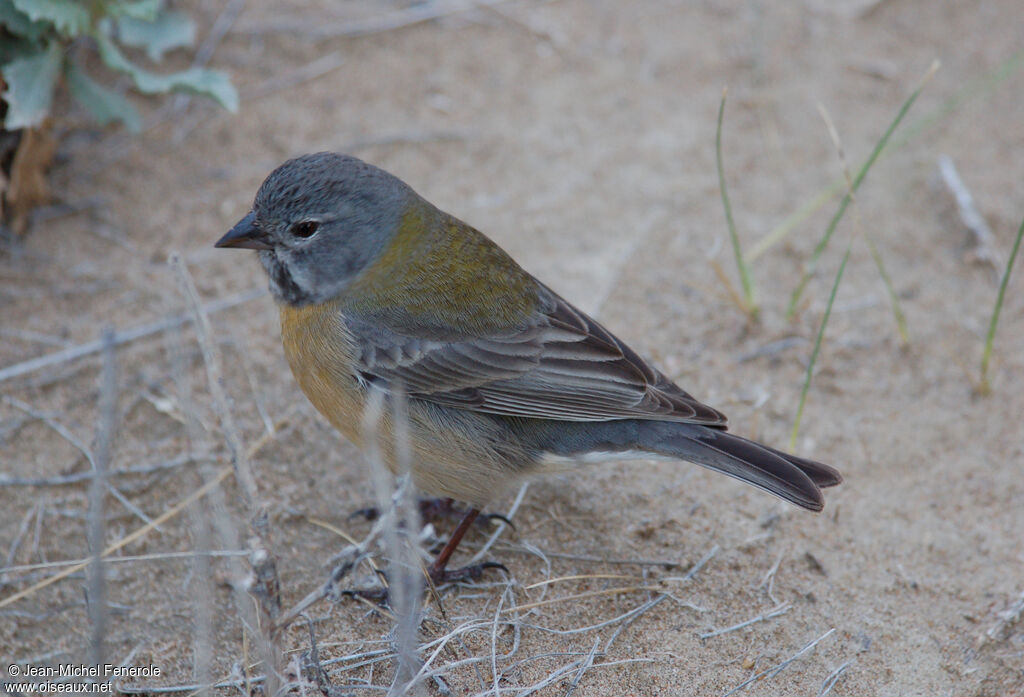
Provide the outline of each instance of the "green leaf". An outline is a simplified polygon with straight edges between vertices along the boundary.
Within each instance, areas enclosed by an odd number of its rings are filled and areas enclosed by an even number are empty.
[[[2,73],[8,88],[1,95],[8,106],[4,127],[9,130],[33,126],[39,123],[49,114],[53,95],[63,58],[60,46],[54,42],[49,48],[28,56],[17,59],[2,67]]]
[[[70,92],[73,98],[84,106],[101,126],[114,121],[121,121],[130,131],[137,132],[141,130],[142,120],[137,110],[124,96],[115,91],[96,82],[87,75],[75,63],[69,62],[65,71]]]
[[[123,44],[145,49],[149,58],[155,62],[160,60],[166,51],[185,46],[190,46],[195,42],[196,30],[193,20],[185,13],[173,11],[163,11],[152,21],[147,21],[128,16],[124,16],[118,19],[119,40]]]
[[[72,37],[78,36],[88,30],[90,21],[90,16],[87,8],[74,0],[12,0],[14,7],[33,21],[45,21],[54,25],[58,32],[65,36]]]
[[[35,54],[41,50],[38,43],[15,37],[0,42],[0,66],[4,66],[12,62],[17,59]]]
[[[100,31],[94,34],[102,61],[113,70],[127,74],[132,78],[140,92],[148,94],[158,94],[170,92],[189,92],[211,98],[233,113],[238,109],[238,95],[228,76],[220,71],[196,68],[164,75],[156,74],[143,69],[129,61],[109,38]]]
[[[16,8],[12,0],[0,0],[0,26],[4,27],[13,35],[32,41],[37,40],[51,25],[44,21],[33,22],[27,15]]]

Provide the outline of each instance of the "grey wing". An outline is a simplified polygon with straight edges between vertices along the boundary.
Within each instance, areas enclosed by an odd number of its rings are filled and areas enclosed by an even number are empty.
[[[693,398],[651,366],[605,328],[542,285],[543,309],[528,326],[505,335],[447,341],[435,337],[427,338],[412,337],[346,317],[346,323],[357,343],[360,374],[369,382],[400,381],[410,396],[447,406],[498,415],[576,421],[598,421],[637,418],[685,422],[724,427],[725,415]]]

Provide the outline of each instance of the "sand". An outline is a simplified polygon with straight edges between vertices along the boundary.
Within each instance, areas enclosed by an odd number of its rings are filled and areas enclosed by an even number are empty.
[[[852,249],[815,370],[795,450],[839,467],[847,478],[816,516],[692,465],[663,461],[596,465],[532,483],[489,557],[508,566],[510,581],[495,571],[479,588],[456,588],[427,603],[418,641],[457,634],[443,652],[423,651],[453,694],[578,695],[723,695],[760,674],[738,694],[765,695],[1024,695],[1024,432],[1024,268],[1010,280],[990,370],[992,394],[978,395],[979,363],[1001,271],[983,262],[938,172],[938,156],[949,155],[992,231],[995,256],[1004,264],[1022,217],[1024,82],[1019,51],[1024,19],[1016,2],[606,2],[513,0],[363,36],[330,35],[355,22],[410,11],[398,3],[248,3],[213,56],[212,65],[231,72],[243,98],[236,116],[194,99],[179,113],[153,102],[144,136],[74,129],[66,133],[52,180],[61,200],[87,208],[41,221],[22,243],[0,251],[0,367],[96,340],[105,325],[123,331],[183,313],[187,305],[167,255],[181,254],[204,302],[265,286],[254,256],[211,246],[245,212],[262,177],[287,157],[324,149],[350,152],[401,176],[429,200],[486,232],[542,280],[590,312],[694,395],[728,413],[734,432],[787,448],[808,361],[843,252]],[[36,666],[85,664],[95,648],[84,571],[9,600],[66,567],[20,568],[88,557],[89,484],[86,458],[103,423],[97,408],[102,360],[95,354],[0,383],[0,474],[49,480],[31,487],[0,480],[0,551],[14,568],[0,575],[0,657]],[[269,547],[278,571],[286,608],[323,584],[345,542],[316,520],[365,538],[372,526],[349,515],[376,500],[370,465],[309,406],[284,364],[273,301],[265,294],[211,316],[213,348],[221,355],[224,390],[269,521]],[[123,685],[158,687],[261,674],[253,638],[242,641],[252,602],[230,590],[247,568],[246,556],[196,557],[196,550],[246,551],[249,512],[234,476],[115,553],[106,567],[104,662],[160,668],[160,676],[122,677]],[[117,427],[109,481],[130,507],[107,492],[103,536],[112,545],[189,497],[230,463],[226,429],[191,324],[126,343],[117,350]],[[721,143],[738,234],[748,252],[785,221],[863,161],[935,58],[942,62],[835,232],[791,320],[785,315],[789,297],[839,201],[829,197],[750,262],[762,319],[753,325],[732,301],[716,267],[738,288],[715,170],[715,123],[723,86],[729,88]],[[386,648],[392,621],[358,603],[321,601],[309,608],[321,661]],[[338,694],[366,694],[359,681],[386,688],[395,669],[387,655],[371,666],[326,665]],[[302,619],[275,639],[287,665],[310,647],[310,631]],[[877,247],[906,318],[910,345],[903,346],[869,241]],[[208,28],[221,4],[189,3]],[[841,159],[818,111],[825,107],[842,141]],[[494,510],[508,512],[514,490],[495,501]],[[491,531],[472,532],[468,553]]]

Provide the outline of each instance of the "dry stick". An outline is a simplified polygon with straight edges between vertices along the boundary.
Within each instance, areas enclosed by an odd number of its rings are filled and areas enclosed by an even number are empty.
[[[617,565],[659,566],[667,570],[678,568],[680,564],[676,561],[665,559],[611,558],[605,558],[593,556],[551,552],[544,552],[543,554],[553,558],[590,563]],[[536,554],[537,552],[525,548],[509,545],[498,547],[499,551],[523,554]],[[473,547],[469,543],[467,547]]]
[[[700,612],[705,610],[694,605],[680,601],[668,593],[662,593],[655,598],[614,620],[623,620],[621,624],[610,636],[603,649],[604,653],[608,652],[618,636],[642,616],[668,598],[671,598],[680,604]],[[667,578],[663,580],[690,581],[718,551],[720,546],[714,545],[684,576],[673,579]]]
[[[272,419],[267,411],[265,402],[260,393],[259,387],[253,374],[252,366],[246,351],[240,351],[240,357],[241,365],[252,393],[254,403],[258,413],[263,423],[266,434],[272,437],[276,437],[276,433]]]
[[[519,649],[521,640],[521,625],[516,621],[502,623],[500,619],[504,605],[507,601],[511,608],[515,609],[516,590],[513,581],[509,579],[500,597],[491,621],[491,645],[490,661],[492,673],[492,687],[491,692],[496,695],[500,695],[500,683],[504,675],[504,671],[498,671],[498,660],[506,661],[515,656]],[[513,645],[507,653],[499,656],[497,649],[497,644],[499,624],[513,627]]]
[[[26,403],[10,396],[3,396],[4,402],[37,419],[50,428],[81,453],[91,465],[92,472],[96,472],[96,456],[92,449],[76,436],[66,427],[47,415],[35,409]],[[129,500],[104,477],[104,487],[134,515],[147,524],[152,522],[150,517],[137,506]]]
[[[449,643],[456,640],[462,640],[463,636],[479,632],[489,634],[493,631],[494,619],[469,618],[464,620],[461,624],[451,629],[445,634],[432,639],[420,647],[421,651],[433,650],[429,658],[421,669],[421,673],[425,674],[431,663],[447,648]],[[476,657],[461,660],[455,663],[460,665],[490,661],[490,656]],[[505,612],[513,612],[517,609],[513,602]],[[514,651],[502,657],[511,657]],[[518,643],[516,643],[513,649],[518,650]],[[507,584],[505,591],[510,587]],[[502,597],[506,596],[504,591]]]
[[[173,469],[194,462],[211,462],[215,459],[210,455],[183,454],[166,461],[150,465],[142,465],[107,471],[105,476],[108,480],[115,477],[136,474],[149,474],[169,469]],[[33,478],[22,478],[0,473],[0,487],[7,486],[61,486],[91,480],[97,475],[91,470],[60,476]]]
[[[1024,614],[1024,591],[1022,591],[1018,598],[1011,605],[1008,609],[998,614],[999,619],[998,622],[981,635],[976,643],[976,648],[979,648],[988,641],[995,641],[1005,639],[1008,628],[1021,619]]]
[[[461,635],[475,631],[482,631],[488,629],[491,625],[491,621],[479,620],[469,620],[446,634],[420,647],[422,651],[434,649],[423,663],[417,675],[418,679],[428,674],[427,672],[435,659],[447,648],[450,643]],[[453,667],[486,661],[489,657],[470,657],[447,665],[445,669],[450,671]]]
[[[219,352],[215,349],[208,317],[204,312],[196,287],[184,261],[177,253],[172,253],[168,261],[174,269],[191,314],[198,341],[206,367],[209,387],[220,419],[225,441],[235,469],[236,479],[243,493],[247,510],[253,518],[252,523],[258,534],[264,533],[266,528],[266,512],[258,499],[258,490],[224,389]]]
[[[577,669],[577,667],[583,663],[583,660],[573,662],[555,670],[545,678],[531,686],[524,691],[517,694],[517,697],[528,697],[539,692],[572,671]]]
[[[394,446],[402,479],[396,494],[396,513],[384,539],[390,550],[389,596],[396,617],[395,636],[396,669],[389,695],[402,695],[416,692],[419,658],[417,654],[417,631],[420,624],[423,580],[422,566],[419,555],[419,545],[416,533],[421,527],[418,508],[412,494],[412,459],[409,430],[408,399],[398,384],[392,391],[391,400]],[[378,460],[374,467],[382,469]]]
[[[280,584],[275,559],[271,552],[268,510],[258,498],[258,490],[223,385],[220,357],[213,341],[208,317],[203,313],[200,299],[192,277],[184,261],[178,253],[172,253],[169,258],[170,265],[174,268],[191,314],[206,368],[209,387],[235,471],[235,476],[242,492],[255,540],[250,540],[252,575],[248,591],[256,600],[260,615],[260,652],[267,668],[267,694],[275,694],[279,686],[279,674],[284,661],[272,637],[272,629],[280,610]]]
[[[651,591],[663,592],[662,588],[658,586],[629,586],[593,591],[588,591],[522,605],[516,608],[520,610],[526,610],[548,605],[555,603],[607,595],[617,595],[636,592]]]
[[[938,166],[944,184],[954,197],[959,215],[964,225],[974,238],[974,258],[992,267],[994,278],[999,279],[999,269],[1002,265],[996,250],[994,234],[977,208],[973,197],[962,181],[952,159],[944,154],[938,157]]]
[[[692,566],[684,576],[680,577],[667,577],[662,580],[667,581],[687,581],[693,578],[720,550],[720,546],[716,544]]]
[[[750,351],[737,356],[736,361],[740,363],[763,357],[774,356],[782,352],[800,345],[807,342],[807,338],[800,336],[794,336],[770,342]]]
[[[202,552],[191,551],[181,552],[162,552],[139,555],[126,555],[105,559],[106,564],[131,563],[143,561],[160,561],[178,559],[193,559],[200,556],[220,558],[226,558],[244,556],[249,553],[244,550],[209,550]],[[58,568],[73,565],[88,563],[90,559],[75,559],[5,567],[0,568],[0,572],[22,572]]]
[[[199,588],[195,596],[194,611],[197,617],[193,643],[194,653],[193,675],[199,677],[203,684],[197,692],[208,693],[211,678],[212,594],[209,559],[198,559],[193,555],[193,573]],[[192,397],[192,387],[188,372],[187,351],[181,329],[177,328],[164,335],[172,368],[172,378],[187,440],[187,455],[204,442],[205,433],[213,431],[200,423]],[[192,517],[197,543],[206,551],[210,545],[210,534],[215,531],[218,535],[222,546],[231,549],[239,549],[241,543],[227,506],[223,489],[218,487],[212,491],[207,506],[196,506]],[[249,556],[247,549],[242,555],[235,555],[228,559],[233,598],[243,626],[256,626],[254,604],[243,588],[249,570],[237,556]],[[212,478],[211,468],[204,462],[199,469],[200,481]],[[273,437],[274,429],[270,429],[265,438]]]
[[[507,524],[500,520],[498,522],[498,528],[487,541],[469,561],[470,564],[478,562],[498,540],[508,526]],[[529,487],[529,482],[525,482],[520,488],[512,504],[504,516],[508,519],[512,520],[524,499]]]
[[[95,474],[89,490],[89,517],[87,535],[88,545],[92,553],[87,573],[89,612],[91,628],[90,653],[91,665],[98,666],[105,663],[104,640],[107,633],[108,613],[106,587],[102,555],[105,531],[104,520],[104,494],[107,487],[106,472],[109,464],[116,425],[117,407],[117,381],[113,330],[107,327],[103,333],[103,365],[100,382],[99,415],[93,462]]]
[[[491,636],[491,650],[492,690],[495,695],[500,695],[499,676],[499,672],[497,666],[497,635],[499,620],[506,596],[507,590],[499,597],[499,601],[492,619]]]
[[[102,555],[105,558],[145,535],[157,526],[175,517],[189,505],[205,496],[213,490],[224,480],[232,474],[234,469],[230,466],[226,466],[219,471],[217,476],[170,508],[151,522],[137,529],[128,535],[112,543],[105,548]],[[79,571],[87,567],[90,562],[86,560],[68,567],[62,571],[6,598],[0,599],[0,609],[5,607]]]
[[[214,593],[211,581],[213,575],[210,555],[212,526],[209,514],[205,507],[196,506],[191,515],[198,552],[192,556],[191,582],[195,585],[193,592],[193,608],[195,623],[193,641],[193,675],[202,685],[207,686],[212,682],[211,666],[213,654],[213,641]],[[204,687],[198,692],[203,696],[211,694],[209,687]]]
[[[46,367],[57,365],[100,352],[104,346],[102,339],[71,347],[67,349],[16,364],[0,369],[0,382],[31,373]],[[118,346],[183,325],[191,319],[190,315],[184,313],[138,327],[117,332],[113,336],[114,345]],[[205,315],[213,314],[239,305],[265,295],[267,291],[261,288],[246,291],[204,304],[201,309]]]
[[[831,691],[840,678],[853,661],[847,661],[840,666],[827,676],[823,682],[822,687],[817,697],[826,697]]]
[[[760,680],[766,677],[774,677],[779,673],[804,654],[815,647],[820,642],[836,631],[834,627],[809,643],[792,656],[773,668],[768,669],[751,677],[731,690],[725,693],[722,697],[728,697],[744,689],[751,684]]]
[[[383,515],[378,518],[370,532],[362,542],[356,543],[346,534],[336,528],[316,519],[309,519],[314,523],[342,535],[351,542],[350,547],[334,558],[346,556],[353,560],[339,563],[333,571],[331,577],[319,587],[309,593],[291,608],[281,613],[275,624],[274,631],[279,633],[316,602],[332,595],[335,591],[336,585],[365,559],[369,562],[374,571],[374,578],[381,578],[376,565],[368,554],[368,549],[382,533],[385,522]]]
[[[522,587],[523,591],[555,583],[566,581],[588,579],[606,579],[629,580],[639,581],[643,580],[639,576],[616,574],[581,574],[575,575],[559,577],[542,581],[527,585]]]
[[[778,605],[773,593],[774,582],[779,568],[784,556],[784,552],[780,552],[774,563],[766,573],[757,587],[759,589],[765,589],[770,600]]]
[[[791,608],[791,604],[787,602],[777,606],[768,612],[748,620],[728,627],[699,635],[700,639],[704,640],[742,629],[751,625],[774,618],[787,613]]]
[[[576,669],[586,661],[586,658],[581,660],[573,662],[555,670],[542,680],[532,685],[524,691],[516,693],[517,697],[528,697],[537,693],[553,683],[557,681],[567,674]],[[593,668],[604,667],[608,667],[630,663],[652,663],[654,659],[625,659],[616,661],[609,661],[601,663],[593,663],[589,666]],[[514,691],[515,688],[506,688],[502,691]]]
[[[24,329],[6,328],[0,328],[0,337],[7,337],[21,340],[27,342],[36,343],[63,348],[67,347],[69,343],[66,339]]]
[[[571,683],[565,693],[565,697],[571,697],[572,693],[576,690],[586,671],[593,666],[594,659],[597,653],[600,640],[599,637],[594,643],[590,651],[584,661],[580,666],[579,670]]]
[[[5,576],[14,570],[13,564],[22,541],[27,533],[33,517],[36,513],[39,506],[38,502],[32,505],[26,512],[22,519],[17,532],[8,549],[4,566],[0,571],[0,586],[6,585],[6,581]]]
[[[507,0],[438,0],[434,2],[413,5],[405,9],[376,16],[361,20],[335,21],[320,21],[314,24],[301,20],[286,22],[269,22],[239,27],[235,32],[243,34],[256,35],[280,33],[297,33],[313,39],[321,39],[343,37],[355,37],[375,34],[411,26],[479,8],[498,4]]]

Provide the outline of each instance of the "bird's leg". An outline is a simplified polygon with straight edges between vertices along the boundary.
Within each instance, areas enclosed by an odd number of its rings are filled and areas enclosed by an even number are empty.
[[[467,510],[456,507],[452,498],[421,498],[417,501],[421,517],[426,522],[435,522],[442,519],[453,518],[463,519]],[[505,516],[497,513],[480,513],[476,521],[478,525],[485,527],[494,521],[501,521],[510,527],[515,528],[514,524]],[[371,521],[376,520],[380,514],[380,510],[374,507],[370,507],[357,510],[351,514],[350,518],[359,516]]]
[[[472,510],[456,507],[454,499],[450,498],[423,498],[418,501],[422,519],[427,522],[432,522],[442,518],[456,518],[462,519]],[[476,508],[475,524],[486,527],[494,521],[501,521],[515,530],[514,524],[502,514],[482,512]]]
[[[469,528],[479,515],[480,510],[475,508],[468,511],[452,533],[448,541],[439,553],[436,559],[428,568],[428,572],[433,580],[436,576],[445,573],[447,563]]]
[[[468,511],[452,533],[449,539],[427,571],[432,583],[437,587],[446,583],[468,580],[479,580],[486,569],[493,568],[499,568],[508,571],[504,565],[494,562],[485,562],[448,571],[447,565],[452,555],[469,529],[480,514],[480,509],[474,508]]]
[[[426,570],[432,585],[436,587],[451,583],[479,580],[487,569],[500,569],[508,573],[508,568],[498,562],[483,562],[451,570],[446,569],[448,562],[465,535],[481,514],[480,509],[474,508],[467,511],[434,561]],[[388,588],[345,589],[342,594],[351,597],[358,597],[384,605],[388,602]],[[448,499],[448,510],[453,510]]]

